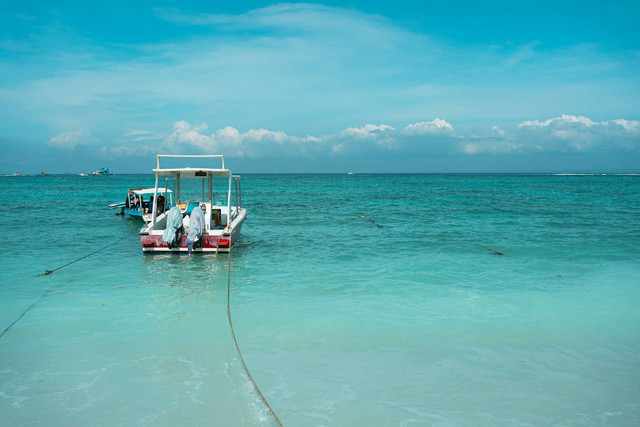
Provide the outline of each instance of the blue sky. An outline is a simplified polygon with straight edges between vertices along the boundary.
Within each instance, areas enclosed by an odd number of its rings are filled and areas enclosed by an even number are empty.
[[[278,3],[251,1],[229,5],[224,2],[115,1],[98,3],[24,1],[0,6],[0,172],[82,172],[108,166],[117,173],[150,172],[157,153],[222,153],[236,172],[640,172],[640,34],[635,27],[640,17],[640,5],[631,1],[560,1],[336,2]]]

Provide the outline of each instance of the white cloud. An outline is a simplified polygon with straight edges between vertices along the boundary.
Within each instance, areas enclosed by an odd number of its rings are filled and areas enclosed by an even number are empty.
[[[545,152],[553,151],[562,152],[596,152],[622,150],[636,150],[640,148],[640,122],[621,119],[596,122],[586,117],[564,114],[560,116],[542,121],[535,120],[531,121],[523,121],[511,135],[511,139],[519,141],[523,146],[536,151]]]
[[[529,121],[524,121],[519,124],[517,128],[545,128],[549,127],[553,128],[562,127],[567,125],[578,124],[583,125],[589,127],[596,125],[592,120],[583,116],[576,116],[563,114],[559,117],[549,119],[541,122],[537,120]]]
[[[382,135],[386,133],[396,131],[392,126],[382,124],[380,125],[367,124],[361,127],[350,127],[345,130],[341,132],[341,135],[347,137],[352,137],[355,139],[375,139]]]
[[[640,132],[640,121],[631,121],[623,119],[618,119],[614,120],[609,121],[624,128],[625,130],[629,132],[634,133]]]
[[[452,124],[443,119],[412,123],[400,129],[384,124],[368,124],[350,127],[334,134],[300,137],[262,128],[242,132],[230,125],[209,133],[207,124],[193,125],[186,121],[179,121],[174,124],[173,131],[158,145],[141,145],[104,148],[102,153],[111,156],[147,155],[158,152],[181,153],[222,153],[230,157],[259,158],[275,158],[302,157],[318,159],[334,156],[366,158],[438,157],[445,156],[491,154],[564,153],[597,153],[605,151],[640,151],[640,122],[621,119],[597,122],[583,116],[563,115],[552,119],[524,121],[509,130],[494,126],[485,131],[485,136],[467,137],[457,134]],[[127,134],[133,136],[138,135],[137,130]]]
[[[91,142],[95,140],[92,136],[82,131],[67,131],[59,134],[51,138],[47,143],[47,144],[57,148],[64,149],[71,149],[75,148],[78,144],[86,144]]]
[[[502,139],[488,138],[490,139],[466,140],[460,144],[461,153],[466,155],[487,154],[501,154],[516,153],[522,150],[522,146],[517,143]]]
[[[286,31],[290,37],[294,33],[298,37],[302,34],[312,34],[316,37],[330,38],[343,44],[346,40],[341,35],[349,34],[352,42],[355,39],[371,43],[374,39],[376,46],[389,47],[401,37],[405,37],[409,34],[393,25],[386,19],[380,15],[363,13],[351,8],[334,7],[307,3],[281,3],[252,10],[243,14],[224,14],[220,13],[212,14],[201,13],[197,14],[186,14],[174,9],[168,10],[159,10],[159,15],[162,19],[184,25],[211,27],[216,30],[223,30],[232,31],[237,30]],[[353,31],[356,26],[358,31]]]
[[[492,128],[492,132],[495,136],[504,137],[506,134],[505,130],[504,130],[497,126],[493,126]]]
[[[584,116],[562,114],[561,116],[545,120],[529,120],[521,122],[513,129],[504,129],[494,126],[486,138],[478,137],[465,140],[461,146],[462,152],[468,155],[481,154],[528,153],[596,153],[620,151],[640,151],[640,122],[619,119],[597,122]]]
[[[165,135],[159,134],[151,131],[139,130],[132,130],[121,136],[130,141],[137,142],[151,140],[158,140],[162,139]]]
[[[203,133],[209,127],[205,124],[194,126],[184,120],[174,123],[174,131],[164,139],[162,147],[171,152],[181,152],[185,150],[195,150],[203,152],[224,153],[230,156],[256,158],[306,155],[303,145],[307,139],[288,135],[283,132],[264,129],[251,129],[246,132],[242,133],[233,127],[227,126],[210,134]],[[309,138],[309,141],[314,141],[314,138]]]
[[[335,134],[301,137],[290,135],[284,132],[264,129],[251,129],[243,133],[230,126],[217,130],[209,135],[202,132],[207,129],[207,125],[193,126],[187,122],[182,121],[174,123],[174,130],[162,143],[163,148],[171,152],[181,152],[195,149],[204,152],[223,152],[231,156],[256,158],[271,157],[287,157],[291,156],[310,157],[321,155],[346,155],[373,154],[383,152],[401,152],[406,149],[414,150],[418,147],[436,141],[441,144],[443,139],[452,148],[459,138],[450,124],[441,118],[433,121],[427,121],[411,124],[400,131],[387,124],[368,124],[358,127],[350,127]]]
[[[408,135],[436,135],[451,136],[455,134],[452,125],[446,121],[442,119],[436,118],[435,120],[427,122],[422,122],[410,124],[403,129],[403,134]]]

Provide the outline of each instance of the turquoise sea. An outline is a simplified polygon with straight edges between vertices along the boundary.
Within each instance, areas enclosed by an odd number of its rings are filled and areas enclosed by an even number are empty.
[[[228,264],[230,268],[231,317],[243,357],[262,392],[284,426],[640,426],[640,175],[243,175],[243,205],[250,211],[239,242],[230,255],[143,255],[135,231],[143,224],[114,214],[106,205],[123,199],[127,188],[154,185],[151,174],[100,177],[58,176],[0,177],[0,203],[7,208],[0,221],[4,245],[0,266],[0,426],[267,426],[276,424],[247,377],[234,346],[227,317]],[[46,276],[32,277],[90,254],[116,241],[112,246]]]

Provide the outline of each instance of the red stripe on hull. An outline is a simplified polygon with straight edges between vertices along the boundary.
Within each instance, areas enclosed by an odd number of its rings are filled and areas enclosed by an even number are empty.
[[[140,235],[143,251],[149,252],[160,251],[164,252],[169,251],[187,251],[188,249],[186,245],[186,235],[181,236],[180,247],[173,247],[169,249],[166,243],[162,242],[162,235]],[[204,242],[202,247],[194,248],[194,252],[203,251],[229,251],[230,236],[204,236]]]

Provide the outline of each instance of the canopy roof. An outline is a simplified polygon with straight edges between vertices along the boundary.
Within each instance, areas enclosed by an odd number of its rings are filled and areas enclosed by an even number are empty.
[[[209,176],[223,178],[227,178],[231,177],[231,172],[227,169],[218,169],[196,168],[192,168],[186,167],[188,168],[163,169],[165,168],[153,169],[154,175],[158,177],[175,177],[179,174],[181,178],[205,178]]]
[[[128,190],[130,194],[131,193],[138,194],[138,195],[153,194],[155,193],[155,188],[151,187],[153,188],[148,188],[132,189]],[[158,193],[164,193],[166,192],[171,194],[172,190],[159,187],[158,189]]]

